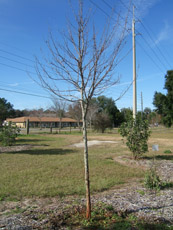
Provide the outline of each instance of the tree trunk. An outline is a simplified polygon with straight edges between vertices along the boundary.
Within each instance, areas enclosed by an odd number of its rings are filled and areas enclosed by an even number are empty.
[[[62,118],[60,118],[59,127],[59,135],[62,127]]]
[[[77,121],[78,126],[80,133],[81,131],[80,121]]]
[[[26,132],[28,136],[29,133],[29,119],[27,119],[26,124]]]
[[[90,116],[90,132],[92,128],[91,126],[92,118]]]
[[[91,216],[91,206],[90,189],[89,172],[88,154],[88,150],[87,137],[86,120],[86,115],[84,110],[82,108],[82,113],[83,129],[83,133],[84,149],[84,158],[85,174],[85,178],[86,194],[86,217],[88,220]]]
[[[50,132],[52,135],[52,122],[50,125]]]

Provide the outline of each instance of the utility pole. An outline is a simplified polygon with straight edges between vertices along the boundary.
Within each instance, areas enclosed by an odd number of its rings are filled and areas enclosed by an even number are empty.
[[[133,6],[133,13],[132,28],[132,34],[133,50],[133,118],[136,119],[137,107],[137,96],[136,91],[137,93],[136,86],[136,53],[135,38],[136,34],[135,33],[135,21],[134,10],[135,6]]]
[[[141,117],[143,120],[143,96],[141,91]]]

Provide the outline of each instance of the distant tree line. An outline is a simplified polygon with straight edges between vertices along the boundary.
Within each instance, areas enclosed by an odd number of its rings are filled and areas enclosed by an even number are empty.
[[[166,94],[163,94],[159,92],[155,92],[154,97],[153,103],[156,108],[156,112],[161,115],[161,120],[164,125],[168,127],[171,127],[173,124],[173,70],[169,70],[165,76],[165,82],[164,89],[167,91]]]
[[[120,111],[117,107],[114,100],[105,96],[99,96],[96,98],[92,98],[88,108],[87,119],[87,123],[88,127],[95,129],[93,130],[104,132],[106,128],[110,129],[115,127],[119,127],[123,122],[129,121],[132,117],[132,108],[122,108]],[[51,117],[52,116],[60,118],[64,117],[68,117],[77,120],[78,126],[82,118],[81,103],[77,102],[68,105],[63,101],[61,101],[56,98],[52,98],[52,105],[47,109],[42,108],[29,110],[27,109],[21,110],[13,108],[13,105],[4,98],[0,98],[0,123],[1,125],[6,118],[10,118],[26,116],[33,116],[40,117],[47,116]],[[147,107],[142,111],[138,111],[138,116],[145,120],[148,120],[149,124],[154,126],[155,125],[162,124],[168,127],[171,127],[173,123],[173,70],[168,70],[165,79],[165,84],[163,88],[167,90],[167,94],[163,94],[159,92],[155,92],[154,97],[153,103],[156,109],[152,110]]]
[[[107,128],[111,129],[115,127],[119,127],[123,122],[127,122],[132,116],[132,108],[122,108],[120,111],[117,107],[114,100],[105,96],[100,96],[92,99],[88,109],[87,118],[87,122],[88,128],[92,128],[97,131],[104,132]],[[51,117],[58,117],[61,121],[62,117],[67,117],[75,119],[77,122],[80,129],[80,123],[82,116],[80,103],[76,102],[68,105],[63,102],[64,101],[59,101],[54,98],[52,101],[52,105],[47,109],[40,108],[36,109],[23,109],[25,110],[14,109],[12,104],[4,98],[0,98],[0,121],[1,125],[6,118],[12,118],[26,116],[32,116],[40,118],[44,116]],[[144,117],[143,118],[148,120],[150,124],[156,124],[161,123],[162,119],[161,115],[155,111],[153,111],[149,108],[145,108],[143,112],[139,111],[138,114]]]

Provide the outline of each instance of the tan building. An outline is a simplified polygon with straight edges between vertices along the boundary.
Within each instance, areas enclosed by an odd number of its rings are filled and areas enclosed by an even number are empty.
[[[48,128],[52,126],[53,128],[60,127],[60,123],[61,125],[61,127],[77,127],[78,125],[76,120],[69,118],[63,118],[62,117],[61,122],[59,118],[53,117],[19,117],[15,118],[8,118],[6,119],[6,123],[11,122],[17,126],[18,127],[22,128],[26,128],[26,123],[28,119],[29,121],[29,126],[32,128],[42,127],[43,128]],[[82,124],[82,122],[80,122],[80,127]]]

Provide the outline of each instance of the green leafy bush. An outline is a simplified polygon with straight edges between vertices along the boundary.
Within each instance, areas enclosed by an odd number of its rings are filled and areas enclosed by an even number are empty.
[[[148,146],[147,141],[150,135],[149,126],[148,121],[146,120],[141,119],[141,117],[136,117],[136,119],[131,119],[120,126],[119,132],[124,138],[125,136],[127,140],[126,144],[132,153],[134,159],[138,159],[142,154],[148,151]]]
[[[3,146],[10,146],[14,144],[15,142],[15,140],[20,131],[20,129],[18,127],[14,126],[10,123],[9,124],[2,127],[1,126],[0,135],[0,141]]]
[[[156,169],[153,165],[150,169],[150,170],[147,171],[145,175],[144,183],[147,188],[156,190],[160,190],[162,186],[162,183],[156,171]]]

